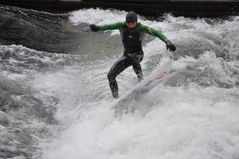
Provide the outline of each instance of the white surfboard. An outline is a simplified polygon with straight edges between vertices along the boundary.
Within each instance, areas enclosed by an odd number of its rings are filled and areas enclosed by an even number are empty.
[[[170,61],[163,65],[162,67],[151,73],[152,74],[138,84],[132,89],[131,89],[119,99],[116,102],[113,107],[114,110],[115,108],[115,113],[117,116],[120,115],[128,113],[130,111],[129,108],[129,104],[133,101],[138,100],[138,99],[143,96],[140,96],[148,92],[154,88],[154,87],[160,83],[170,75],[171,73],[172,60],[170,60]]]

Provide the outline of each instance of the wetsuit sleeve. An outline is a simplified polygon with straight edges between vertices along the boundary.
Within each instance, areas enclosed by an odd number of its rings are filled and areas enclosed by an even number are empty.
[[[144,25],[141,24],[144,31],[145,32],[149,34],[157,37],[163,41],[165,42],[168,41],[167,37],[162,33],[151,27]]]
[[[112,30],[119,29],[123,27],[124,25],[125,24],[121,22],[117,22],[119,23],[116,23],[104,25],[99,26],[101,31]]]

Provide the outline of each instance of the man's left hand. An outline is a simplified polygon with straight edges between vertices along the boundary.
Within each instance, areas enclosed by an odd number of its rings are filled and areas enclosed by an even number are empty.
[[[174,51],[176,50],[176,46],[170,41],[168,41],[167,40],[166,45],[167,50]]]

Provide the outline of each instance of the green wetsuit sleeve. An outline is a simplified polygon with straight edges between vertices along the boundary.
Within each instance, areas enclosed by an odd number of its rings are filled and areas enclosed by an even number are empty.
[[[99,26],[101,31],[112,30],[119,29],[123,27],[124,25],[125,24],[121,22],[117,22],[119,23],[116,23],[104,25]]]
[[[141,24],[144,31],[145,32],[149,34],[157,37],[163,41],[164,42],[168,41],[167,37],[162,33],[151,27]]]

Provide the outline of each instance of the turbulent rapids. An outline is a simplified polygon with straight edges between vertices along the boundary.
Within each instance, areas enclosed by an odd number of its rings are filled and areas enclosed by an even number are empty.
[[[145,56],[142,63],[143,71],[146,76],[167,61],[169,57],[173,57],[174,61],[172,65],[175,74],[159,85],[143,97],[139,101],[127,104],[136,107],[135,112],[124,115],[120,119],[115,117],[112,107],[114,102],[108,85],[107,74],[111,66],[121,55],[123,51],[119,33],[114,31],[94,33],[82,31],[89,24],[107,24],[124,20],[126,12],[114,10],[106,10],[94,9],[80,10],[66,14],[52,14],[44,12],[1,6],[0,11],[1,20],[0,25],[1,30],[0,39],[0,158],[10,158],[23,159],[27,158],[58,159],[148,159],[216,159],[220,158],[235,159],[239,158],[239,60],[239,17],[230,17],[226,19],[193,19],[168,15],[151,20],[141,17],[139,21],[161,31],[174,42],[177,47],[177,51],[173,53],[166,50],[165,45],[158,39],[148,36],[144,45]],[[131,67],[117,77],[120,95],[124,95],[132,86],[137,84],[137,79]]]

